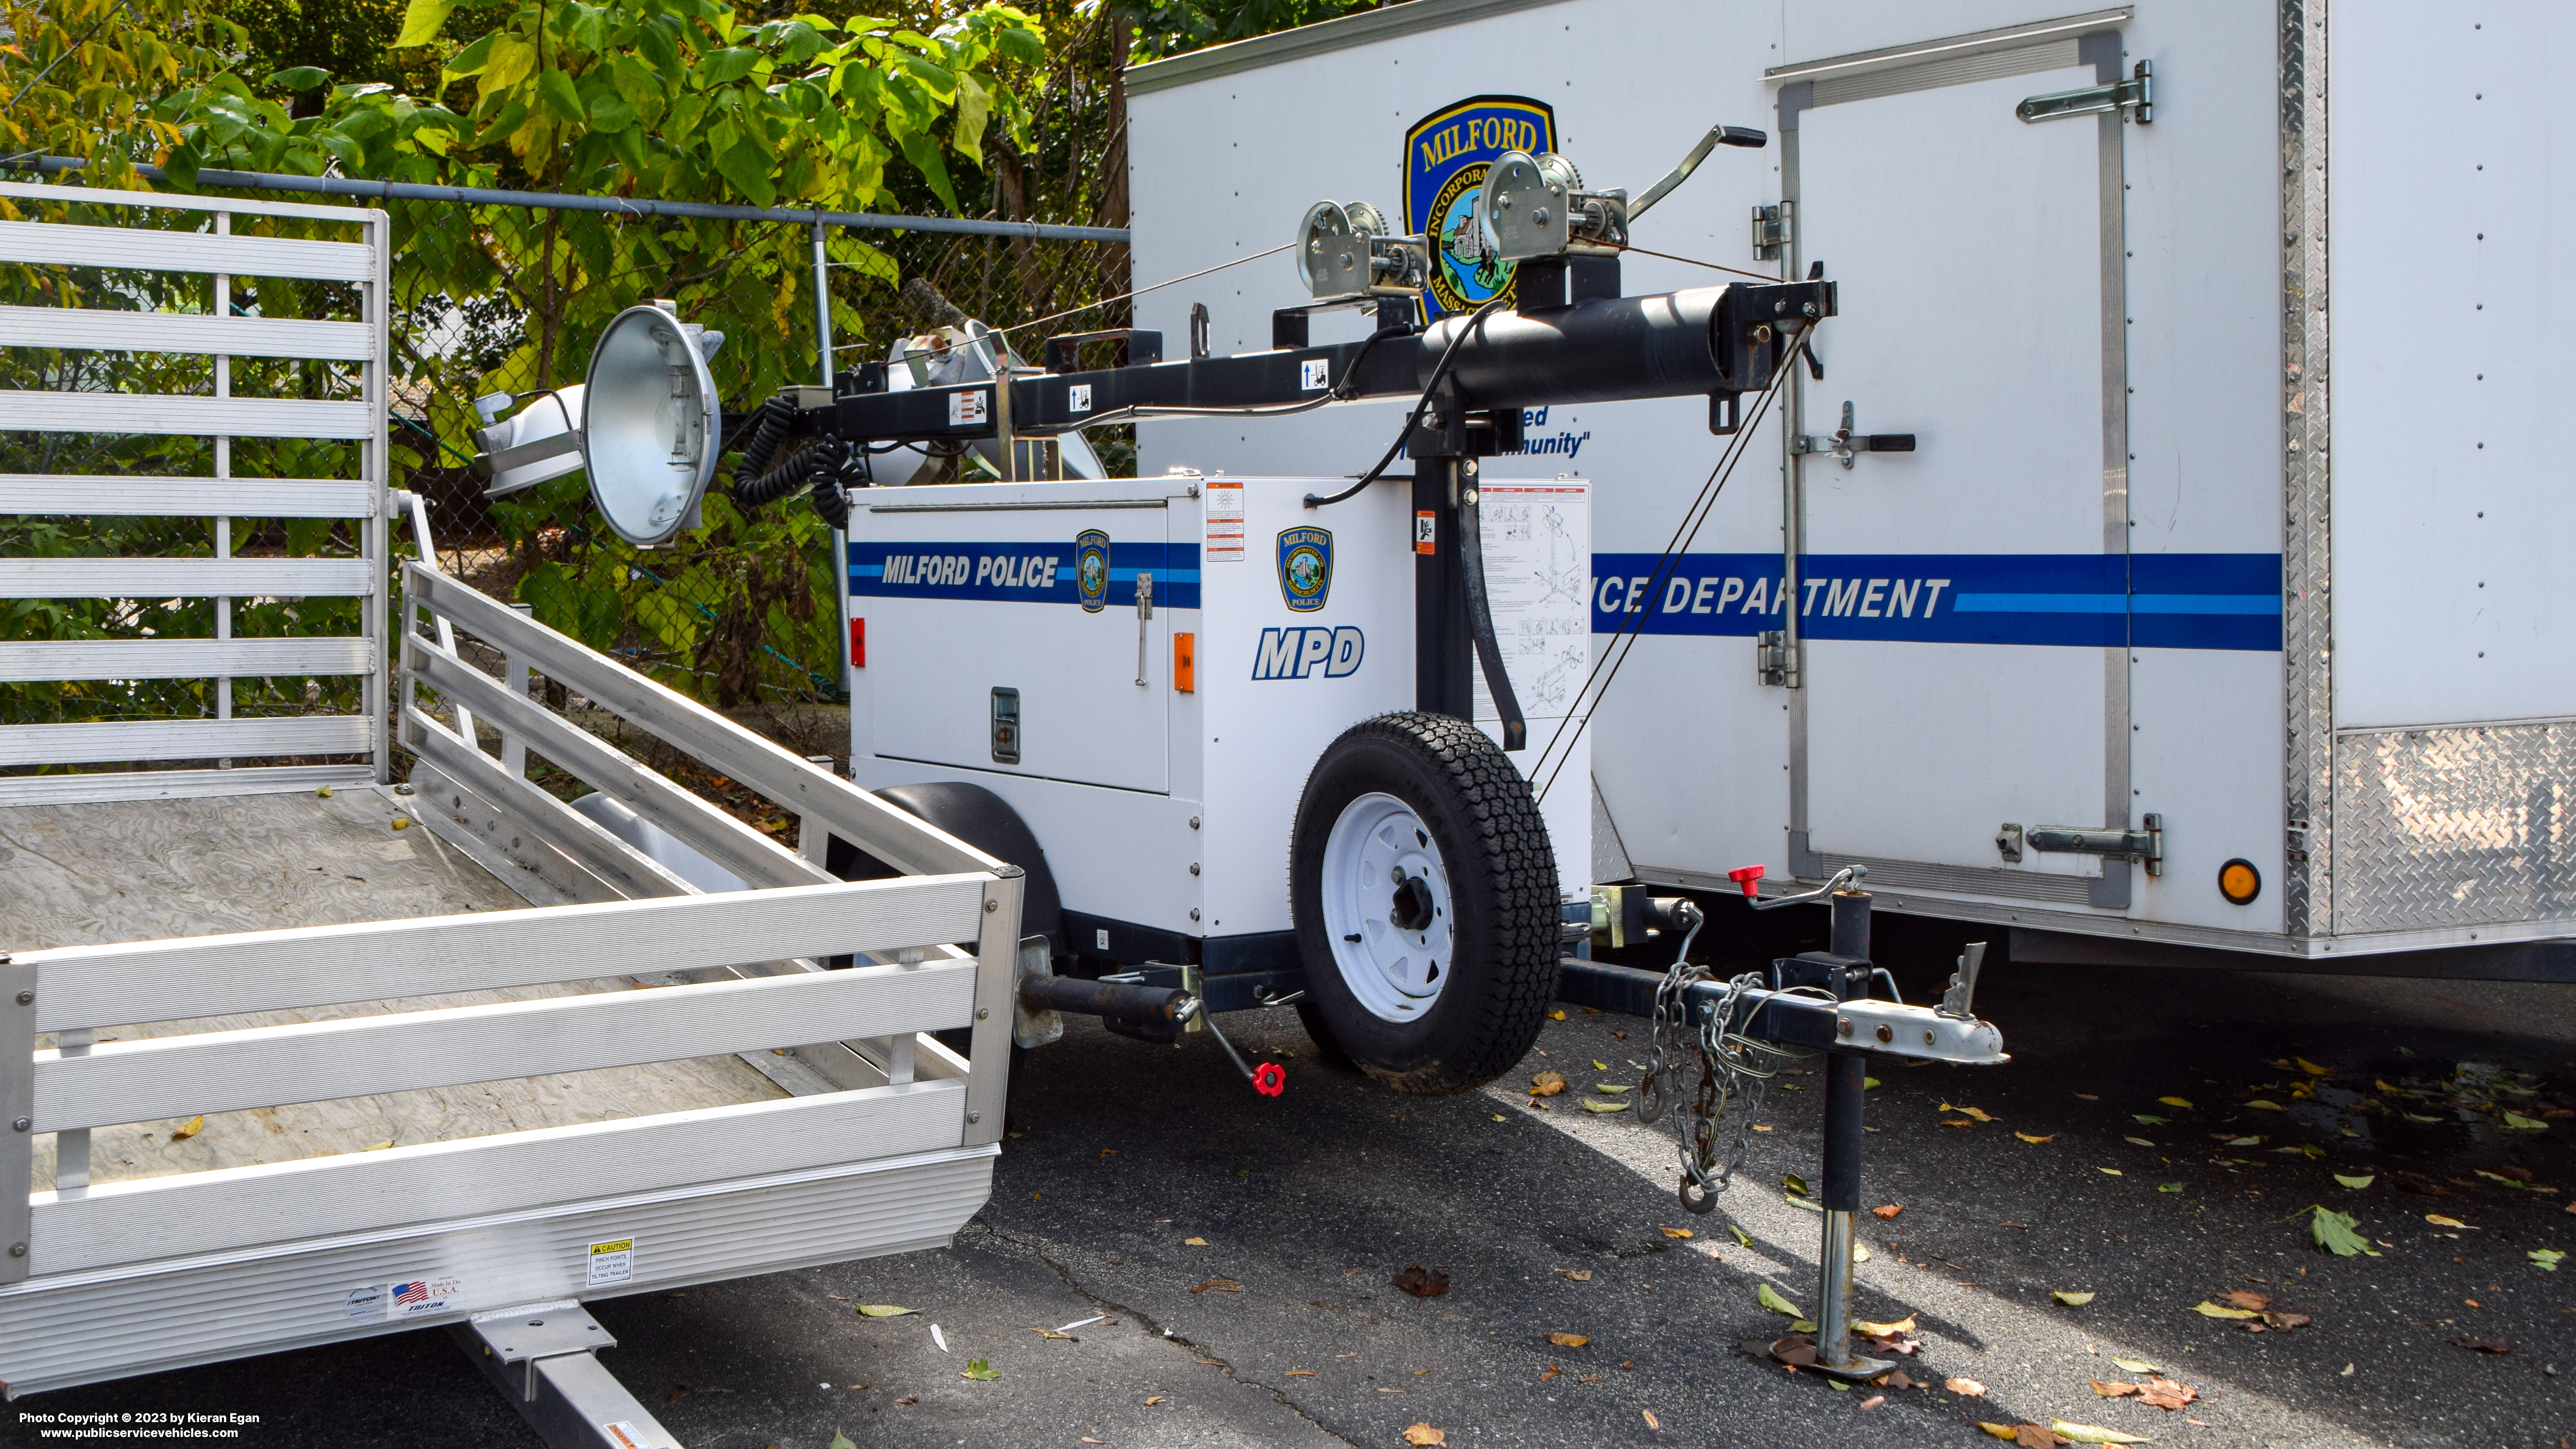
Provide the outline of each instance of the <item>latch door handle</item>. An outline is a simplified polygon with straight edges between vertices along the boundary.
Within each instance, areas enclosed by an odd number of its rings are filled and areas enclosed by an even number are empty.
[[[1147,671],[1150,625],[1153,615],[1153,583],[1151,574],[1139,573],[1136,580],[1135,599],[1139,630],[1137,671],[1134,683],[1140,687],[1148,684]]]
[[[1861,453],[1910,453],[1916,451],[1916,435],[1909,433],[1862,434],[1855,432],[1855,405],[1847,399],[1842,405],[1840,429],[1829,436],[1792,436],[1790,446],[1792,453],[1826,455],[1837,457],[1846,470],[1852,467],[1855,456]]]
[[[1996,843],[2004,860],[2018,862],[2024,849],[2037,852],[2090,854],[2141,861],[2150,877],[2161,875],[2163,858],[2161,815],[2151,812],[2142,817],[2143,828],[2039,826],[2024,827],[2010,822],[2000,827]]]

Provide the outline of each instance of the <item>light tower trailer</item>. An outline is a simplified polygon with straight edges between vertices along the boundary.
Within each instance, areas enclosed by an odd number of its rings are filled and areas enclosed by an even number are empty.
[[[1198,1000],[1217,1010],[1296,1002],[1318,1039],[1407,1091],[1456,1091],[1491,1080],[1524,1053],[1554,989],[1566,901],[1588,922],[1588,801],[1579,764],[1547,819],[1515,759],[1559,769],[1579,742],[1566,724],[1588,669],[1588,485],[1573,476],[1488,478],[1483,461],[1517,446],[1524,409],[1600,398],[1691,395],[1716,433],[1738,437],[1745,393],[1764,398],[1805,330],[1834,312],[1833,283],[1820,280],[1621,297],[1614,239],[1722,140],[1759,146],[1760,134],[1719,128],[1653,193],[1571,191],[1528,155],[1524,213],[1559,207],[1557,226],[1500,234],[1526,260],[1519,301],[1421,325],[1412,315],[1427,267],[1422,237],[1393,235],[1370,207],[1317,204],[1296,234],[1310,300],[1277,313],[1269,351],[1072,371],[1075,338],[1049,344],[1056,370],[1015,373],[997,353],[992,380],[929,387],[872,365],[797,420],[846,448],[992,443],[1007,475],[1023,466],[1028,440],[1130,417],[1189,415],[1259,419],[1373,396],[1415,403],[1398,437],[1413,477],[1345,479],[1172,474],[1133,481],[1036,481],[854,492],[849,522],[854,776],[1033,872],[1031,928],[1055,934],[1071,975],[1133,977],[1127,996],[1056,987],[1060,1004]],[[1310,344],[1313,312],[1373,312],[1377,330],[1358,342]],[[1169,1016],[1121,1027],[1168,1038]]]
[[[1706,280],[1705,262],[1794,279],[1822,259],[1842,301],[1746,465],[1675,562],[1661,555],[1714,458],[1698,408],[1672,399],[1560,406],[1528,432],[1596,481],[1594,629],[1606,653],[1625,630],[1635,649],[1594,717],[1598,879],[1721,890],[1736,865],[1814,881],[1863,862],[1881,909],[1991,925],[2020,961],[2575,979],[2576,630],[2567,629],[2576,510],[2550,424],[2570,390],[2568,291],[2546,283],[2571,224],[2570,119],[2552,84],[2576,49],[2566,7],[2526,2],[2441,11],[2351,0],[2166,0],[2059,14],[2014,0],[1927,6],[1894,0],[1425,0],[1143,66],[1130,73],[1137,276],[1179,277],[1263,246],[1355,157],[1418,157],[1417,124],[1499,91],[1546,110],[1587,168],[1646,174],[1674,145],[1674,122],[1638,96],[1674,97],[1775,130],[1764,166],[1712,167],[1662,206],[1626,264],[1637,291]],[[1275,469],[1278,458],[1365,460],[1381,445],[1376,417],[1332,410],[1255,429],[1209,418],[1141,423],[1142,468]],[[1173,328],[1202,300],[1218,347],[1255,345],[1295,282],[1242,268],[1138,299],[1138,326]],[[1912,452],[1863,448],[1877,432],[1911,435]],[[1676,751],[1677,721],[1711,743]]]
[[[0,428],[73,451],[104,434],[211,441],[201,474],[0,473],[0,596],[79,616],[86,600],[127,600],[148,627],[128,636],[0,643],[0,681],[94,705],[100,718],[0,725],[0,1369],[7,1396],[443,1324],[555,1446],[668,1449],[677,1443],[593,1358],[613,1343],[587,1301],[943,1244],[986,1199],[1002,1124],[1023,875],[436,569],[419,501],[407,500],[420,551],[389,598],[388,524],[408,497],[385,488],[387,218],[375,211],[1,184],[32,220],[0,221],[0,262],[47,279],[46,305],[0,307],[0,337],[14,347],[214,358],[215,393],[0,390]],[[805,856],[736,821],[540,701],[549,693],[618,719],[802,816]],[[320,317],[261,316],[232,289],[240,278],[318,280],[354,301]],[[266,396],[248,384],[274,358],[321,359],[339,397]],[[843,883],[813,858],[826,834],[868,849],[896,878]],[[163,545],[65,556],[65,515]],[[663,862],[673,841],[750,887],[711,895]],[[569,806],[529,774],[532,754],[594,789]],[[406,785],[388,783],[387,708],[418,760]],[[150,707],[156,687],[189,689],[207,716],[174,718]],[[318,476],[262,476],[282,453]],[[388,605],[404,672],[388,677]],[[969,1032],[969,1058],[926,1034]]]

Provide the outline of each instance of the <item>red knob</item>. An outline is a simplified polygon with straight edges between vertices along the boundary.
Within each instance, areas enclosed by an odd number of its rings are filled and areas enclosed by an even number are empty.
[[[1255,1091],[1267,1097],[1279,1097],[1284,1093],[1285,1075],[1284,1069],[1276,1063],[1264,1062],[1254,1069],[1252,1081]]]
[[[1765,866],[1757,864],[1731,870],[1727,873],[1729,880],[1739,885],[1746,899],[1758,899],[1758,884],[1765,874]]]

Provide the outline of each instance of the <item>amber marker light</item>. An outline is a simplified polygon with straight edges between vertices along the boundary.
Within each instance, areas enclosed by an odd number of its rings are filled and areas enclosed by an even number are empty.
[[[2252,903],[2260,893],[2262,883],[2259,871],[2250,861],[2239,858],[2227,861],[2219,870],[2218,883],[2222,896],[2231,903],[2242,906]]]

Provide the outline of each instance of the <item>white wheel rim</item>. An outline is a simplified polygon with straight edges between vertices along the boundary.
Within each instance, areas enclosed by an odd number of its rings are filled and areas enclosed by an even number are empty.
[[[1321,896],[1324,920],[1341,977],[1361,1006],[1380,1019],[1399,1023],[1420,1020],[1432,1009],[1453,973],[1454,910],[1444,864],[1426,825],[1411,807],[1391,795],[1370,792],[1346,805],[1327,836],[1322,865]]]

